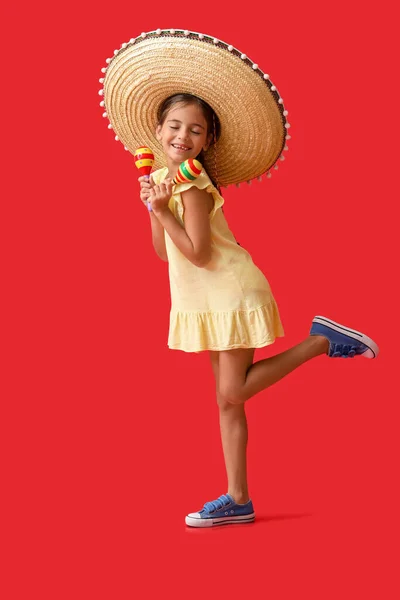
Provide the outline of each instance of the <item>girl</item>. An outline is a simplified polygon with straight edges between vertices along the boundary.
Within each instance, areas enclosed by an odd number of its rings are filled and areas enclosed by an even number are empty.
[[[195,527],[206,527],[230,523],[250,523],[256,518],[249,494],[246,469],[247,426],[244,402],[278,381],[309,360],[322,354],[332,357],[353,357],[357,355],[373,358],[380,352],[377,345],[365,335],[323,317],[315,317],[308,337],[297,345],[273,357],[254,362],[255,349],[272,344],[283,332],[278,310],[268,282],[247,251],[238,244],[228,226],[222,208],[224,202],[218,184],[220,180],[249,179],[248,174],[234,175],[229,171],[232,154],[240,153],[246,133],[240,134],[240,121],[246,118],[243,109],[234,132],[232,111],[237,108],[239,92],[228,107],[220,102],[211,91],[204,91],[205,74],[210,80],[220,77],[225,58],[220,53],[216,58],[219,65],[218,76],[211,67],[199,66],[197,79],[192,73],[190,88],[203,94],[187,93],[181,81],[170,87],[157,107],[157,118],[153,128],[155,139],[151,140],[150,123],[145,143],[158,149],[158,164],[166,165],[152,173],[151,179],[140,177],[140,197],[143,203],[151,206],[150,217],[154,249],[161,259],[169,262],[171,297],[170,326],[168,344],[170,348],[190,352],[208,351],[215,379],[222,443],[228,483],[227,493],[204,505],[202,509],[186,516],[186,524]],[[261,159],[269,168],[280,155],[282,138],[287,138],[282,103],[273,95],[275,106],[268,104],[270,96],[260,97],[260,87],[255,94],[257,114],[264,109],[270,121],[276,120],[267,130],[269,149]],[[207,166],[194,182],[174,185],[173,180],[181,163],[190,158],[197,158]],[[183,39],[191,61],[205,42],[181,32],[176,61],[185,60],[182,49]],[[142,46],[140,56],[148,56],[149,64],[159,62],[158,46],[165,51],[165,40],[156,31],[149,46]],[[226,86],[237,89],[242,78],[249,76],[242,94],[251,94],[251,78],[256,70],[252,64],[252,72],[244,71],[236,77],[230,76]],[[118,113],[114,108],[114,116],[111,120],[132,151],[141,144],[129,139],[132,134],[118,122]],[[256,139],[257,129],[252,122],[252,132],[248,139],[254,154],[262,154],[267,139]],[[261,166],[242,165],[243,155],[236,164],[236,171],[251,166],[254,177]],[[115,70],[106,71],[111,83],[116,72],[121,82],[121,64],[116,63]],[[107,110],[113,110],[113,87],[109,83]],[[227,61],[234,59],[244,66],[242,56],[234,56],[227,46]],[[207,49],[207,62],[209,66],[211,49],[218,51],[214,39]],[[162,68],[161,82],[151,82],[156,95],[165,74]],[[171,52],[171,30],[167,30],[168,48]],[[132,74],[123,77],[132,86]],[[131,62],[136,55],[134,46],[130,54]],[[263,75],[263,85],[270,95],[270,85],[266,86]],[[148,91],[147,106],[152,93]],[[229,62],[229,74],[234,63]],[[143,122],[136,116],[135,123]]]

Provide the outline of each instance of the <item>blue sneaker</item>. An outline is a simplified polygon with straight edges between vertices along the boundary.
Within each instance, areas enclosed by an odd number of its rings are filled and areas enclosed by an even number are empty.
[[[353,330],[322,316],[316,316],[313,320],[310,335],[321,335],[327,338],[330,344],[328,355],[331,357],[341,357],[345,358],[360,355],[366,358],[376,358],[379,353],[379,348],[374,341],[358,331]]]
[[[228,494],[220,496],[217,500],[211,502],[207,502],[199,512],[188,514],[185,519],[186,525],[193,527],[208,527],[220,525],[244,523],[249,523],[255,521],[255,515],[251,499],[246,504],[236,504],[233,498]]]

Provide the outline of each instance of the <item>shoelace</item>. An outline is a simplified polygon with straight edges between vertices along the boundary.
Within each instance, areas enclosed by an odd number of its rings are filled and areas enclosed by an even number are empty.
[[[204,504],[204,509],[208,512],[214,512],[220,510],[231,503],[231,500],[225,495],[223,495],[214,501],[208,502]]]
[[[337,357],[352,358],[356,355],[357,347],[358,346],[353,346],[341,344],[333,344],[331,349],[330,354],[333,357]]]

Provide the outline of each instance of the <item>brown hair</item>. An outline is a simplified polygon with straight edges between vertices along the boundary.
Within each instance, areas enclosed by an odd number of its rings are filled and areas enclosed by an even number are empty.
[[[200,108],[207,123],[207,139],[210,134],[212,134],[213,138],[210,145],[215,145],[220,136],[221,127],[218,117],[210,105],[200,98],[191,94],[181,93],[168,97],[160,106],[157,113],[158,123],[161,127],[162,126],[170,110],[177,104],[182,104],[183,106],[192,105],[196,105]],[[204,162],[204,153],[202,150],[196,158],[203,164]],[[215,187],[219,190],[218,182],[214,181],[210,176],[210,178]]]

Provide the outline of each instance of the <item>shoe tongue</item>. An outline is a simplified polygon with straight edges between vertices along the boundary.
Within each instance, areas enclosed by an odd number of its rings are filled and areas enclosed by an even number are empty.
[[[230,494],[227,493],[225,496],[231,501],[229,502],[235,503],[234,499],[233,498]]]

